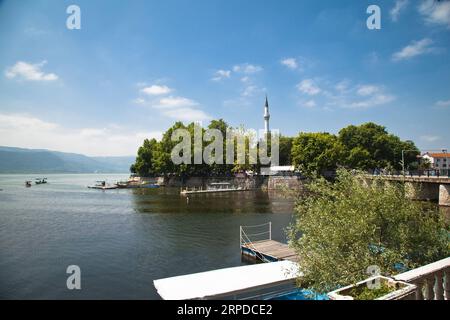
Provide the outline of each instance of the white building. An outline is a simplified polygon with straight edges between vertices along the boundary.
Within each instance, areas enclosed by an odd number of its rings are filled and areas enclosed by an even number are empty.
[[[439,170],[448,169],[450,168],[450,153],[447,152],[447,150],[442,150],[442,152],[438,153],[430,153],[428,152],[423,155],[422,154],[422,159],[427,159],[431,164],[431,168]]]

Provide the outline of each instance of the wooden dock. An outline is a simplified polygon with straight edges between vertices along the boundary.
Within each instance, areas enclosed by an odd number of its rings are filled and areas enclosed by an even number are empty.
[[[286,260],[294,262],[298,262],[298,257],[294,250],[286,244],[272,240],[263,240],[261,241],[253,242],[250,244],[242,244],[241,249],[242,254],[246,255],[265,262],[270,262],[281,261]]]
[[[228,189],[210,189],[190,190],[184,190],[180,191],[181,196],[182,195],[201,194],[221,193],[231,192],[235,192],[250,191],[249,189],[237,188],[230,189],[232,188]]]
[[[218,183],[212,183],[204,189],[201,187],[198,189],[196,188],[189,190],[189,188],[183,189],[180,192],[181,195],[199,194],[212,193],[235,192],[246,191],[249,191],[249,189],[240,187],[233,187],[230,183],[226,182],[220,182]]]
[[[241,232],[241,239],[240,243],[241,249],[241,254],[265,262],[273,262],[286,260],[294,262],[298,262],[298,255],[296,254],[294,249],[290,248],[287,244],[272,240],[271,231],[271,222],[264,224],[269,226],[269,230],[265,232],[261,232],[254,234],[249,234],[243,229],[248,227],[241,227],[240,234]],[[259,236],[268,234],[268,239],[253,241],[248,236]],[[255,226],[258,227],[265,225]]]

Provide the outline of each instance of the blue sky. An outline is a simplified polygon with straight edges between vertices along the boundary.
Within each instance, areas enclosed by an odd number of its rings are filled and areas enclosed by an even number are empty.
[[[84,153],[90,155],[132,155],[145,137],[157,137],[175,121],[201,121],[205,124],[212,118],[223,118],[233,126],[243,125],[255,129],[263,128],[263,107],[265,93],[269,96],[272,126],[286,135],[294,135],[299,132],[324,131],[335,133],[344,126],[372,121],[385,126],[403,139],[411,139],[422,149],[432,150],[450,146],[450,1],[435,4],[432,0],[367,1],[347,0],[312,1],[201,0],[127,1],[7,1],[0,2],[0,145],[49,149]],[[81,9],[81,30],[66,29],[66,7],[76,3]],[[366,9],[371,3],[381,7],[382,30],[368,30]]]

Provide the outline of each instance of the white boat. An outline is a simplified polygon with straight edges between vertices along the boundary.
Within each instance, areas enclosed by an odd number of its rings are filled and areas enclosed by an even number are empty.
[[[88,188],[93,189],[98,189],[105,190],[116,189],[119,187],[116,184],[112,185],[106,184],[106,181],[97,181],[95,185],[91,186],[88,186]]]

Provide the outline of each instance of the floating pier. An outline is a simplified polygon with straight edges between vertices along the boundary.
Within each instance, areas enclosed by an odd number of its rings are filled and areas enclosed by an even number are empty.
[[[211,183],[211,185],[205,189],[204,190],[201,186],[199,189],[194,188],[192,189],[187,188],[183,190],[183,188],[180,193],[182,195],[196,194],[215,193],[232,192],[247,191],[250,189],[246,189],[241,187],[231,187],[231,183]]]
[[[240,226],[240,246],[241,254],[265,262],[287,261],[298,262],[298,256],[295,252],[295,250],[291,248],[286,244],[272,240],[272,223],[271,222],[253,226]],[[260,232],[262,228],[269,230]]]

